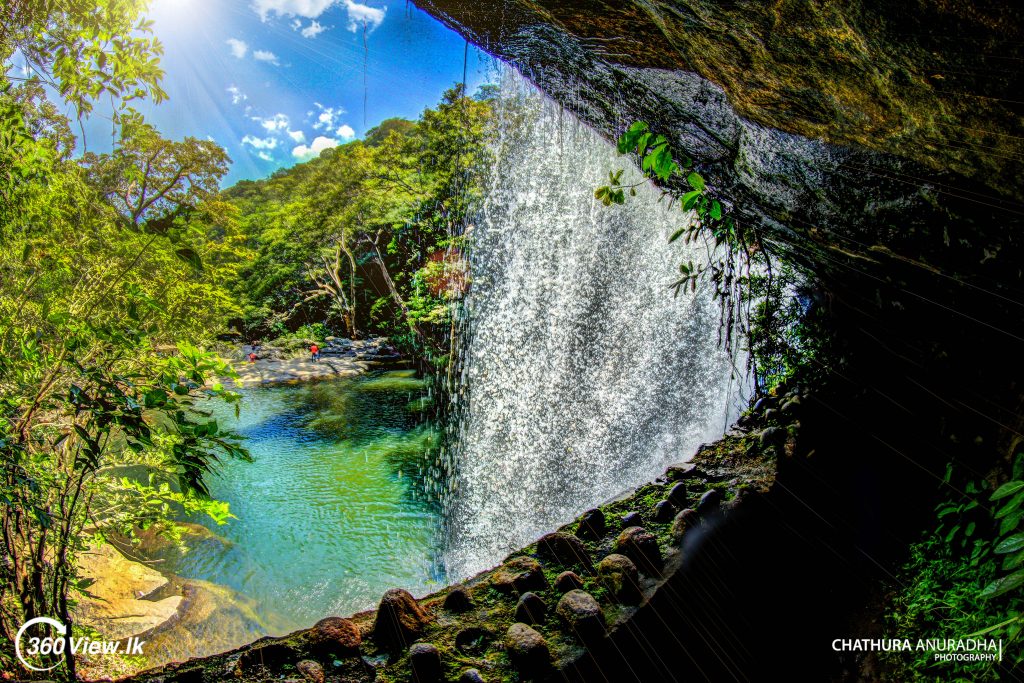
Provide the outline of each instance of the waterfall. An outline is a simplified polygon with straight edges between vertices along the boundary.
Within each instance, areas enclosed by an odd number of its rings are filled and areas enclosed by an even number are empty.
[[[448,452],[454,478],[447,499],[446,570],[450,579],[467,576],[494,565],[509,553],[623,491],[656,477],[669,463],[689,459],[698,445],[718,437],[736,415],[741,377],[732,375],[732,359],[718,346],[719,307],[706,287],[674,298],[670,287],[682,261],[706,259],[705,245],[668,244],[668,236],[688,218],[647,182],[629,158],[509,70],[503,74],[493,152],[478,214],[469,231],[471,286],[465,302],[461,387],[454,397],[457,418]],[[641,183],[622,206],[604,207],[592,194],[618,168],[625,168],[622,183]]]

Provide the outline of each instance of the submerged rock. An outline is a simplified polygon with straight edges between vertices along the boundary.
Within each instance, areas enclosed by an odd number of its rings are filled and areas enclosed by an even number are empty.
[[[545,620],[547,607],[545,601],[533,592],[525,592],[519,599],[516,608],[514,617],[516,621],[527,624],[537,624],[541,623]]]
[[[510,660],[515,668],[526,675],[531,675],[544,672],[550,667],[551,663],[550,651],[547,643],[543,636],[528,625],[521,623],[514,623],[508,629],[505,640],[506,649]]]
[[[605,618],[601,607],[591,595],[581,590],[573,590],[562,596],[556,608],[556,613],[563,622],[580,641],[588,643],[604,635],[605,631]]]
[[[408,591],[396,588],[388,590],[381,599],[375,619],[373,630],[373,638],[382,649],[398,650],[406,647],[420,636],[423,628],[429,620],[428,615]]]
[[[458,683],[485,683],[485,680],[477,669],[474,668],[463,671],[458,680]]]
[[[511,559],[494,572],[491,577],[492,586],[501,593],[522,593],[532,590],[543,590],[547,588],[547,582],[539,562],[531,557],[522,556]]]
[[[635,563],[640,571],[650,575],[659,575],[662,564],[662,558],[656,537],[638,525],[624,529],[615,541],[615,552],[625,555]]]

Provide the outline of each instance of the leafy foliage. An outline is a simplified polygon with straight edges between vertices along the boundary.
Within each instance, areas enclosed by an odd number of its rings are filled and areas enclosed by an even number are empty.
[[[1024,486],[1024,452],[1015,457],[1014,478],[993,491],[986,480],[968,480],[962,490],[936,507],[937,527],[910,548],[910,559],[901,571],[887,611],[889,637],[916,639],[924,634],[947,634],[951,637],[1001,639],[1006,653],[1012,657],[1008,665],[1024,663],[1024,655],[1016,654],[1024,626],[1024,572],[1021,567],[1024,556],[1024,535],[1019,532]],[[904,680],[930,680],[938,675],[947,680],[996,680],[999,674],[993,662],[935,662],[929,652],[923,651],[910,660],[905,653],[891,656],[889,663]],[[954,466],[949,464],[943,484],[951,491],[956,491]]]
[[[807,356],[814,353],[814,342],[803,324],[806,307],[799,304],[797,297],[808,277],[790,265],[780,265],[753,225],[747,225],[735,217],[729,202],[719,196],[695,168],[693,158],[673,153],[667,137],[652,131],[647,123],[638,121],[632,124],[618,139],[619,154],[637,154],[643,174],[666,186],[682,184],[686,189],[670,199],[689,215],[687,222],[670,236],[669,242],[703,243],[707,259],[696,264],[691,258],[679,265],[679,277],[669,286],[677,296],[683,292],[696,292],[700,282],[709,282],[721,306],[720,341],[727,350],[733,351],[738,344],[745,343],[757,391],[766,392],[792,374],[798,366],[807,365]],[[609,184],[596,189],[594,196],[606,206],[625,203],[626,195],[635,196],[637,184],[621,185],[622,170],[609,173]]]
[[[43,614],[73,625],[72,608],[83,583],[77,575],[76,554],[111,531],[126,532],[167,520],[175,509],[202,511],[223,522],[230,514],[223,504],[208,499],[203,477],[221,457],[248,457],[237,438],[217,425],[204,408],[210,398],[237,401],[216,379],[234,376],[228,364],[200,348],[234,309],[233,297],[219,283],[243,258],[233,209],[217,199],[216,188],[228,162],[223,150],[208,142],[165,140],[124,104],[143,95],[161,100],[158,42],[147,36],[149,26],[139,18],[142,3],[120,0],[17,3],[5,4],[0,53],[7,74],[17,57],[34,75],[17,85],[0,76],[0,524],[5,561],[0,568],[0,669],[15,672],[20,665],[10,659],[10,639],[24,621]],[[87,114],[95,98],[110,96],[122,104],[114,122],[122,134],[112,153],[73,159],[71,124],[46,97],[43,85],[52,86],[79,115]],[[145,465],[163,483],[127,482],[111,474],[124,465]],[[75,679],[75,660],[68,651],[59,675]]]
[[[426,109],[418,122],[391,119],[367,134],[365,139],[323,152],[317,159],[277,173],[265,181],[239,183],[222,195],[237,208],[256,259],[240,276],[237,292],[246,309],[239,326],[249,338],[279,337],[305,324],[323,322],[356,338],[369,332],[387,334],[436,365],[443,365],[449,353],[453,309],[466,284],[461,248],[466,220],[477,193],[477,175],[486,158],[486,136],[491,107],[486,99],[467,97],[459,86],[449,90],[436,108]]]

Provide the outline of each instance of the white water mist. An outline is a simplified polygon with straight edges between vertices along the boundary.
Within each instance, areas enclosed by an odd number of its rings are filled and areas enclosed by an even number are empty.
[[[705,259],[705,248],[668,243],[668,236],[687,219],[676,207],[669,208],[657,189],[645,182],[630,158],[619,156],[614,147],[510,71],[503,75],[493,162],[483,193],[482,205],[471,230],[470,285],[464,334],[462,385],[454,400],[460,402],[449,458],[455,474],[450,496],[446,496],[447,536],[444,558],[449,579],[471,575],[500,561],[505,555],[611,497],[657,476],[667,464],[689,459],[699,444],[717,438],[735,416],[742,377],[733,376],[733,361],[718,345],[719,309],[707,286],[674,299],[669,286],[676,278],[680,261]],[[608,182],[608,172],[625,167],[622,183],[641,183],[624,206],[606,207],[594,199],[594,188]]]

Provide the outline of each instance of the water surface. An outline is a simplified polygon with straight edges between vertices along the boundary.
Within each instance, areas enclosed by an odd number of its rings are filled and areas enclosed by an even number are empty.
[[[249,599],[267,631],[274,635],[305,627],[327,615],[345,615],[374,606],[385,589],[398,586],[419,595],[435,588],[442,579],[436,554],[438,519],[435,507],[423,498],[418,476],[437,436],[421,423],[416,409],[426,391],[421,381],[403,371],[299,386],[245,388],[239,419],[229,410],[218,411],[218,421],[245,436],[255,462],[226,461],[208,482],[212,496],[228,502],[236,518],[222,526],[197,519],[217,535],[199,542],[170,568],[177,575],[223,584]]]

